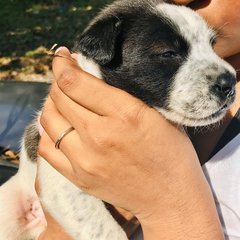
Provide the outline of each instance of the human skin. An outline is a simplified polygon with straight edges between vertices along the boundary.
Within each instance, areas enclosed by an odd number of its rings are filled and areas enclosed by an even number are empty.
[[[78,94],[79,99],[74,98],[79,104],[81,100],[81,107],[61,92],[55,81],[51,90],[51,97],[46,102],[41,121],[43,126],[48,133],[51,128],[50,139],[44,131],[41,139],[40,152],[43,157],[48,159],[53,166],[79,187],[101,199],[114,205],[122,207],[133,213],[139,220],[142,226],[145,239],[185,239],[187,234],[191,238],[206,239],[204,231],[207,230],[208,239],[223,239],[219,222],[211,192],[203,175],[198,159],[190,141],[185,134],[163,118],[160,114],[137,99],[83,72],[79,72],[77,65],[71,62],[69,70],[74,78],[67,78],[68,85],[64,85],[72,95],[76,95],[75,89],[81,86],[73,84],[81,84],[82,94]],[[62,70],[69,62],[70,53],[65,48],[58,52],[65,58],[54,58],[53,70],[59,86],[66,83],[66,78],[62,76]],[[56,150],[53,143],[57,138],[62,129],[66,129],[70,126],[69,121],[75,130],[66,136],[60,145],[61,151]],[[46,120],[49,115],[54,119],[60,120],[54,122]],[[67,120],[61,116],[59,112],[64,115],[68,112]],[[91,84],[87,86],[84,81],[90,80]],[[64,109],[64,103],[67,103],[68,109]],[[181,233],[175,230],[181,228]],[[77,153],[71,149],[78,149]],[[87,96],[93,96],[90,100]]]
[[[193,1],[190,6],[197,10],[197,12],[201,15],[206,19],[210,26],[212,26],[218,31],[219,39],[216,44],[215,49],[219,55],[226,58],[227,57],[232,56],[239,52],[240,48],[240,16],[239,18],[240,1],[236,0],[206,0],[202,1]]]
[[[55,58],[53,62],[53,68],[55,79],[50,93],[51,97],[47,101],[41,118],[41,122],[45,130],[42,136],[39,150],[41,155],[49,161],[53,166],[74,183],[88,192],[114,205],[123,207],[137,216],[143,228],[144,239],[186,239],[186,237],[198,239],[223,239],[220,226],[211,192],[202,173],[198,158],[190,141],[184,133],[168,122],[155,111],[133,97],[104,83],[80,70],[73,61],[69,61],[71,56],[67,49],[62,48],[57,54],[65,56],[64,58]],[[195,5],[203,16],[218,29],[223,25],[222,17],[232,23],[223,28],[225,33],[235,32],[239,19],[235,13],[240,6],[230,5],[230,1],[234,4],[238,1],[227,0],[213,0],[207,5]],[[230,40],[231,46],[221,34],[215,50],[221,55],[228,57],[232,55],[229,59],[236,67],[239,62],[236,54],[240,49],[239,44],[234,38]],[[47,232],[42,235],[40,239],[51,239],[51,233],[55,238],[58,233],[65,240],[56,223],[51,219]],[[61,151],[55,150],[54,143],[61,132],[70,126],[74,126],[75,130],[65,137],[60,145]],[[214,9],[219,14],[211,14]],[[128,106],[127,110],[121,106]],[[79,149],[75,153],[73,149]],[[81,150],[81,158],[78,157]],[[230,8],[227,13],[226,7]],[[54,119],[53,123],[50,119]]]

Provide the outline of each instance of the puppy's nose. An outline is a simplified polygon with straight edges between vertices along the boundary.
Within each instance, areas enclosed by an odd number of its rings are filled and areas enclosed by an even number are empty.
[[[235,93],[236,77],[232,74],[228,72],[223,74],[222,74],[218,76],[217,80],[213,88],[214,88],[214,91],[219,97],[224,98],[228,97],[232,97]]]

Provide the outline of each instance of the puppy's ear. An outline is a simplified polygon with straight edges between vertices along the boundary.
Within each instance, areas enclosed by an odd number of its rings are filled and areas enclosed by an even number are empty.
[[[104,19],[100,19],[95,22],[86,29],[84,33],[80,36],[75,45],[75,51],[80,52],[84,55],[96,61],[99,65],[104,65],[112,61],[115,55],[115,48],[117,39],[120,34],[121,30],[121,20],[113,16]]]

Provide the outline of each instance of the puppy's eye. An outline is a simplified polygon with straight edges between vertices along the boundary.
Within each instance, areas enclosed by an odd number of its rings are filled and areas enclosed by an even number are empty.
[[[164,52],[160,54],[161,57],[168,58],[173,58],[177,56],[177,53],[171,50]]]

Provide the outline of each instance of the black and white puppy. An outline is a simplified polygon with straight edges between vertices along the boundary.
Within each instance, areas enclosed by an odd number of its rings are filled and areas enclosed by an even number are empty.
[[[203,19],[189,8],[168,4],[160,0],[119,0],[105,8],[93,21],[77,41],[75,49],[78,53],[78,64],[85,70],[114,86],[123,89],[141,99],[149,105],[155,108],[169,120],[178,124],[188,126],[201,126],[211,124],[220,120],[234,100],[235,92],[236,75],[234,69],[227,63],[216,55],[213,48],[216,36],[213,30],[209,28]],[[35,239],[46,226],[40,203],[44,206],[74,240],[124,240],[128,238],[106,209],[102,201],[81,191],[56,171],[43,159],[37,156],[36,151],[39,137],[35,122],[27,128],[22,144],[21,161],[18,173],[0,188],[0,240],[26,240]],[[34,184],[36,173],[36,158],[39,162],[38,173],[41,191],[40,201],[34,191]]]

